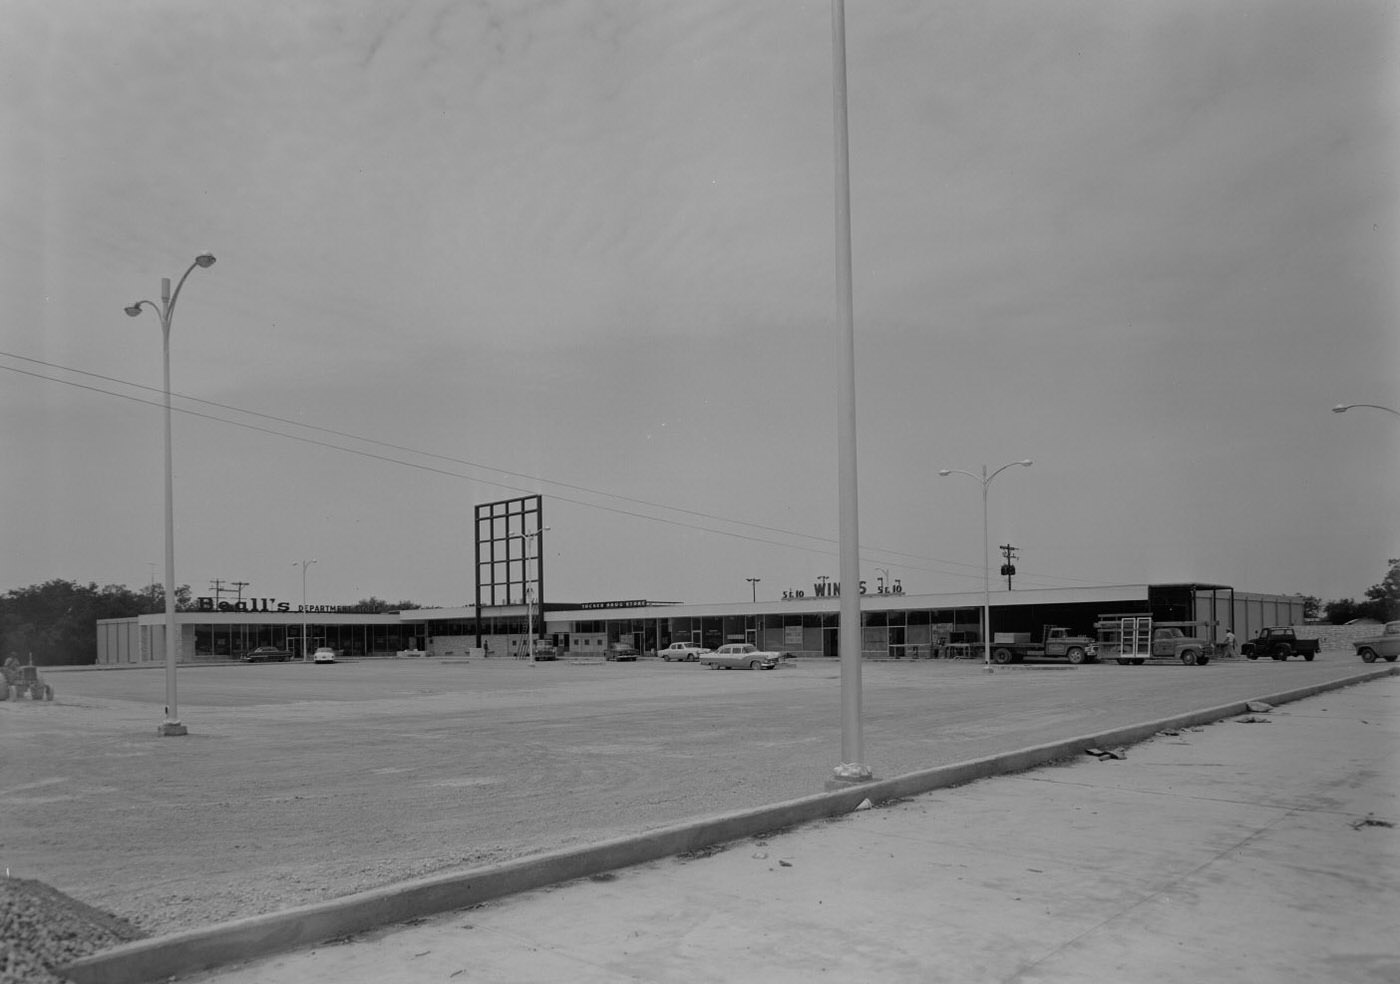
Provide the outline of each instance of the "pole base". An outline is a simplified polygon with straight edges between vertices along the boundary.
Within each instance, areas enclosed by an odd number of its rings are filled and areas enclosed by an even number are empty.
[[[178,721],[167,721],[158,726],[157,731],[158,736],[164,737],[175,736],[184,736],[188,734],[188,728]]]
[[[990,665],[986,665],[982,668],[984,673],[990,674],[995,672],[994,668]]]
[[[825,782],[825,790],[830,791],[836,791],[875,781],[875,777],[872,770],[867,766],[857,763],[843,763],[835,768],[832,776]]]

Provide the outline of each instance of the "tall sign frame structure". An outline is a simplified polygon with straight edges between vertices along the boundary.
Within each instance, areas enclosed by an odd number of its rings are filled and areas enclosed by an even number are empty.
[[[477,617],[477,644],[481,642],[484,608],[527,604],[533,591],[535,611],[543,612],[544,592],[543,512],[542,495],[531,495],[476,505],[474,530],[475,550],[475,598]],[[531,539],[538,540],[531,551]],[[534,626],[527,626],[527,637]]]

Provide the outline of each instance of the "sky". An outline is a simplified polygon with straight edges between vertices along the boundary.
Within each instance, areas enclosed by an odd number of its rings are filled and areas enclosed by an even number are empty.
[[[831,3],[733,0],[239,0],[0,0],[0,592],[57,578],[138,588],[163,579],[162,339],[158,316],[122,314],[208,250],[218,263],[189,275],[171,320],[176,581],[199,595],[242,581],[241,596],[300,602],[305,559],[308,604],[350,604],[368,597],[450,607],[473,601],[473,507],[541,493],[547,602],[644,599],[710,603],[772,599],[838,573],[837,382],[839,367]],[[1015,589],[1197,580],[1258,592],[1361,598],[1400,553],[1400,418],[1355,402],[1400,409],[1398,4],[1376,0],[1136,0],[889,0],[845,5],[861,572],[916,593],[981,590],[984,492],[977,474],[1025,458],[986,486],[990,543],[1017,547]]]

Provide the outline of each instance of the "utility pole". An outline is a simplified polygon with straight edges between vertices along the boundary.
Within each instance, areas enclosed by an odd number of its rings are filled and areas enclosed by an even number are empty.
[[[236,600],[241,603],[242,599],[241,596],[243,588],[249,586],[250,582],[236,581],[231,583],[237,592],[237,596]]]
[[[1004,555],[1005,561],[1001,569],[1001,574],[1007,578],[1007,588],[1009,592],[1012,588],[1012,578],[1016,572],[1014,561],[1017,557],[1017,553],[1018,549],[1008,543],[1004,545],[1000,545],[1000,549]]]
[[[225,582],[220,579],[214,579],[210,581],[210,589],[214,595],[215,607],[217,607],[222,595],[226,589],[224,587]]]

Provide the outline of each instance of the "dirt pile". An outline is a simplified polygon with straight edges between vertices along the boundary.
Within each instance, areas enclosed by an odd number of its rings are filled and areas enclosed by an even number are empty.
[[[126,921],[80,902],[36,880],[0,877],[0,984],[63,984],[63,979],[53,973],[51,969],[102,949],[143,937],[143,933]]]

